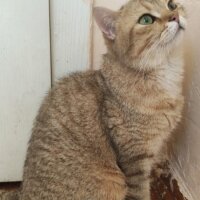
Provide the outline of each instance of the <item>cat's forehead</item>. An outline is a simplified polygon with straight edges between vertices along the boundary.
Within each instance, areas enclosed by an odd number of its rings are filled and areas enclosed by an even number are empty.
[[[148,10],[157,9],[162,9],[167,7],[166,5],[168,4],[169,0],[139,0],[139,3]]]
[[[143,8],[147,10],[158,10],[156,9],[160,10],[168,7],[167,6],[167,5],[170,0],[132,0],[127,3],[127,7],[131,8],[130,7],[134,8],[133,7],[137,9],[140,8],[140,9]]]
[[[132,10],[133,11],[134,9],[135,14],[148,13],[150,13],[156,17],[158,17],[158,18],[163,15],[167,14],[167,12],[170,12],[167,5],[170,0],[132,0],[127,4],[126,9],[130,11]]]
[[[140,0],[139,2],[141,6],[144,9],[151,13],[155,16],[159,18],[163,13],[163,11],[166,12],[168,10],[167,5],[169,1],[170,0]]]

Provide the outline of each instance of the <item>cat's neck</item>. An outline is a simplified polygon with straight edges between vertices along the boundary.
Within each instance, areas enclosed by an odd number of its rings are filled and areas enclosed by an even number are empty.
[[[180,97],[182,92],[182,85],[183,67],[182,58],[177,54],[172,54],[174,55],[167,59],[161,66],[155,66],[155,68],[150,70],[142,70],[142,71],[122,65],[121,62],[111,56],[107,55],[104,58],[104,62],[103,66],[101,70],[104,77],[107,85],[110,91],[113,95],[120,103],[125,105],[131,109],[139,109],[140,111],[144,109],[146,113],[146,108],[153,106],[158,102],[158,103],[166,99],[175,99]],[[148,111],[151,112],[151,110]]]

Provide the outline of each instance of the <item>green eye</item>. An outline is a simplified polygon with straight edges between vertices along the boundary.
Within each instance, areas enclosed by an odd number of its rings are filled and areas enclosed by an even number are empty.
[[[144,15],[141,17],[140,16],[139,23],[139,24],[144,25],[149,25],[154,23],[155,19],[156,18],[148,14],[146,14]]]
[[[170,0],[168,4],[168,8],[173,11],[174,10],[178,7],[177,6],[172,0]]]

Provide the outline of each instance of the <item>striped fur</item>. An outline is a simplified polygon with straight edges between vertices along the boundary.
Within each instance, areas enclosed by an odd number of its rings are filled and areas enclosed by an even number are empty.
[[[101,200],[150,200],[150,172],[163,147],[180,120],[183,106],[182,85],[183,66],[182,62],[180,42],[177,38],[167,43],[165,36],[169,39],[170,32],[166,30],[169,25],[168,19],[172,13],[166,8],[167,0],[132,0],[113,16],[109,18],[109,22],[113,20],[112,25],[107,24],[101,28],[104,32],[105,40],[109,51],[104,57],[104,61],[101,70],[73,74],[59,81],[49,93],[42,105],[34,124],[32,136],[30,141],[24,169],[24,179],[20,194],[20,200]],[[161,17],[154,25],[143,27],[137,23],[139,17],[149,11]],[[104,9],[104,20],[98,19],[99,26],[113,12]],[[101,17],[101,11],[99,7],[96,17]],[[181,5],[176,12],[183,12]],[[110,26],[111,30],[105,30]]]

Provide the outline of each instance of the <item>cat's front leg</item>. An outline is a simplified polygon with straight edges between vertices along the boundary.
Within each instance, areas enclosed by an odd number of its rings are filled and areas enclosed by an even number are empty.
[[[170,175],[169,160],[168,150],[168,146],[166,142],[164,142],[164,143],[157,154],[154,158],[152,169],[152,176],[153,174],[152,178],[160,178],[161,176],[164,177],[168,177]],[[153,180],[154,179],[150,180],[153,181]]]
[[[127,193],[126,198],[125,200],[150,200],[150,176],[152,164],[152,159],[148,158],[150,157],[145,155],[141,155],[140,157],[134,157],[133,159],[129,159],[129,163],[128,161],[126,166],[125,164],[122,168],[123,168],[123,171],[126,177],[126,182],[128,189]],[[131,161],[134,160],[134,162]]]
[[[139,172],[138,171],[138,175],[133,175],[135,176],[133,177],[128,177],[127,180],[128,191],[127,192],[126,199],[124,200],[150,200],[150,181],[149,176],[145,175],[139,175],[141,173]]]

